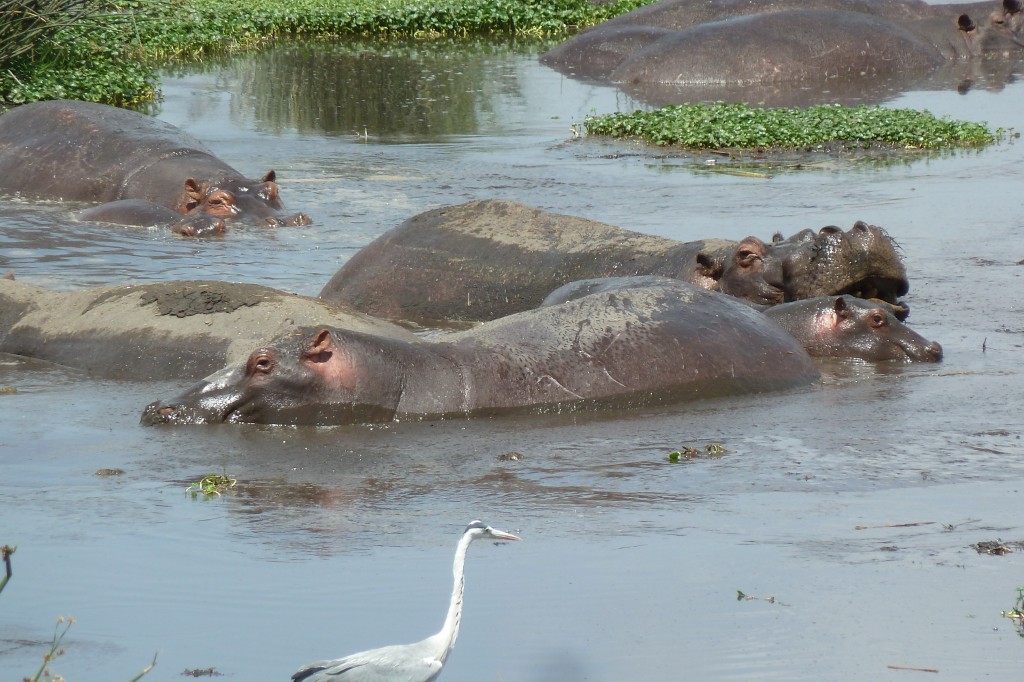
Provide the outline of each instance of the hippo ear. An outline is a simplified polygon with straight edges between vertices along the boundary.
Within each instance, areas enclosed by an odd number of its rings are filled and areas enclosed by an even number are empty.
[[[837,319],[842,319],[850,317],[850,310],[845,301],[844,296],[838,296],[834,303],[834,309]]]
[[[306,359],[320,362],[327,361],[337,348],[334,342],[333,334],[327,329],[322,329],[314,335],[304,353]]]
[[[963,32],[968,34],[976,30],[977,26],[973,19],[968,14],[960,14],[957,20],[958,29]]]
[[[724,263],[721,258],[717,259],[710,255],[701,252],[696,255],[696,261],[698,265],[697,274],[717,282],[722,276],[724,272]]]
[[[334,335],[330,329],[322,329],[311,338],[307,348],[303,354],[303,362],[306,366],[319,374],[327,385],[346,388],[355,390],[359,385],[361,372],[353,355],[337,342]]]
[[[269,170],[260,180],[261,183],[270,182],[276,182],[276,172],[273,170]]]
[[[189,177],[184,180],[184,188],[183,213],[189,213],[202,203],[205,198],[205,187],[193,178]]]

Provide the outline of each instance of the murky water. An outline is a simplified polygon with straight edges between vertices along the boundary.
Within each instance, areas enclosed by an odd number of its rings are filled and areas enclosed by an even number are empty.
[[[0,204],[0,267],[31,283],[57,288],[182,278],[211,278],[256,282],[313,296],[346,258],[385,230],[426,209],[481,198],[500,197],[678,239],[739,238],[863,220],[886,226],[903,247],[911,280],[911,324],[947,350],[939,366],[830,364],[824,382],[805,391],[602,416],[570,415],[323,429],[222,427],[153,429],[137,426],[141,406],[189,383],[119,383],[10,357],[0,359],[0,384],[18,391],[0,398],[0,543],[18,544],[14,578],[0,598],[0,667],[11,680],[35,672],[58,613],[77,617],[54,670],[75,681],[128,680],[160,652],[151,680],[178,679],[183,670],[213,667],[231,680],[286,679],[300,663],[420,638],[440,628],[449,595],[451,555],[464,524],[477,517],[522,535],[524,542],[471,548],[463,632],[443,678],[453,680],[861,680],[910,675],[887,665],[940,669],[944,679],[1003,678],[1024,661],[1024,641],[998,612],[1012,607],[1024,555],[981,556],[969,546],[982,540],[1024,540],[1020,509],[1024,464],[1021,364],[1024,327],[1021,196],[1024,150],[1020,143],[887,165],[826,160],[807,170],[769,169],[766,179],[707,172],[702,159],[649,154],[631,145],[572,140],[571,126],[588,114],[640,106],[615,90],[577,83],[536,65],[537,45],[367,45],[349,42],[335,46],[287,46],[168,77],[160,117],[195,134],[231,164],[250,174],[276,169],[289,207],[308,211],[318,222],[303,228],[237,230],[221,241],[193,242],[159,231],[76,224],[65,205]],[[1000,92],[939,90],[908,93],[891,102],[1006,127],[1020,126],[1024,86],[1013,82]],[[211,470],[237,477],[237,488],[212,501],[192,500],[184,487]],[[724,457],[668,464],[668,451],[709,442],[725,444]],[[737,591],[777,600],[736,600]]]

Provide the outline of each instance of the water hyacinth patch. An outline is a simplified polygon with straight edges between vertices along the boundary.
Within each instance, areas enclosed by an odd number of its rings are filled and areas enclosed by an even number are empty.
[[[714,103],[670,106],[647,112],[617,113],[587,117],[583,124],[588,134],[624,138],[635,138],[656,146],[673,146],[697,149],[811,149],[839,144],[858,147],[876,145],[907,149],[935,149],[955,147],[977,147],[994,143],[1001,130],[991,131],[985,124],[940,118],[926,111],[868,106],[849,107],[838,105],[828,105],[805,108],[775,108],[753,107],[743,104]]]
[[[101,3],[90,0],[0,0],[0,105],[59,98],[69,98],[132,106],[153,100],[158,90],[157,68],[178,62],[202,59],[205,55],[254,49],[282,37],[326,38],[349,35],[380,37],[447,37],[472,35],[541,36],[563,35],[621,14],[655,0],[617,0],[595,4],[587,0],[250,0],[242,4],[231,0],[105,0]]]

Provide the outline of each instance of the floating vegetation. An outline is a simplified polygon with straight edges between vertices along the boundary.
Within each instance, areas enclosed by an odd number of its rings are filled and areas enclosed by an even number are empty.
[[[191,484],[186,488],[186,492],[190,494],[195,499],[200,493],[205,497],[220,496],[222,492],[235,486],[237,482],[236,479],[231,478],[224,474],[210,473],[198,481]]]
[[[758,600],[767,602],[771,604],[776,604],[782,606],[790,606],[778,600],[773,596],[763,597],[745,594],[742,590],[737,590],[737,601],[756,601]]]
[[[689,446],[684,446],[678,451],[670,452],[667,457],[668,461],[673,463],[700,458],[717,458],[721,457],[728,452],[720,443],[710,443],[702,448],[698,448]]]
[[[1018,541],[1004,542],[998,540],[994,541],[981,541],[970,546],[980,554],[985,554],[997,556],[1005,555],[1017,551],[1024,550],[1024,541]]]
[[[1014,606],[1009,610],[1000,612],[1002,617],[1011,619],[1019,637],[1024,637],[1024,587],[1016,587],[1017,596]]]
[[[583,124],[588,134],[641,140],[652,145],[681,147],[694,149],[805,150],[867,149],[873,146],[904,149],[935,149],[959,147],[978,147],[994,143],[1003,130],[992,131],[984,124],[936,117],[927,111],[866,106],[827,105],[805,108],[776,108],[754,107],[743,104],[714,103],[663,107],[657,110],[610,114],[587,117]]]

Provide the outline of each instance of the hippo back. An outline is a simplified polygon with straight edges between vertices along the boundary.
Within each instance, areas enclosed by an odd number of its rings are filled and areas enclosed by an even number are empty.
[[[123,188],[141,171],[169,159],[188,156],[194,164],[219,166],[222,174],[238,176],[237,172],[218,160],[194,137],[167,123],[138,113],[94,103],[58,100],[22,105],[0,116],[0,192],[50,199],[104,202],[123,198]],[[160,197],[132,196],[164,204]],[[175,184],[169,190],[161,189],[162,193],[180,191],[180,186]]]
[[[815,365],[793,337],[745,303],[681,282],[597,293],[571,301],[506,317],[445,338],[439,345],[449,347],[441,352],[461,364],[470,380],[466,391],[475,410],[536,405],[587,403],[592,401],[625,400],[630,405],[776,390],[808,384],[819,376]]]

